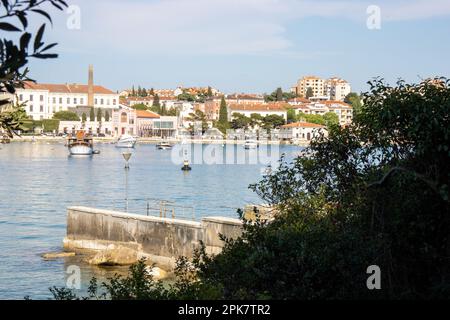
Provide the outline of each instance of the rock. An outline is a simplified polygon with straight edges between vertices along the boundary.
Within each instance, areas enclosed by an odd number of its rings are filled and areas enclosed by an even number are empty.
[[[153,280],[161,280],[167,278],[168,274],[166,271],[158,267],[146,267],[146,270],[148,274],[152,276]]]
[[[42,255],[42,258],[47,260],[54,259],[69,257],[71,257],[77,255],[73,252],[63,252],[59,253],[47,253]]]
[[[90,259],[88,259],[87,263],[94,265],[105,265],[109,266],[118,265],[130,265],[136,263],[138,260],[138,255],[137,251],[123,246],[110,245],[107,249],[100,251]]]

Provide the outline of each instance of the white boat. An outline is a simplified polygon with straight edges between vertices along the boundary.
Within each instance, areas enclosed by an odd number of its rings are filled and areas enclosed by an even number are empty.
[[[248,150],[251,149],[255,149],[259,147],[259,145],[257,141],[255,140],[246,140],[244,146],[244,148]]]
[[[156,149],[163,150],[167,150],[172,148],[173,146],[168,142],[162,141],[164,142],[161,142],[157,143],[156,147],[158,148]]]
[[[129,135],[121,135],[116,144],[116,147],[119,148],[134,148],[135,145],[137,141],[137,139]]]
[[[69,136],[68,141],[68,148],[71,155],[91,155],[94,153],[92,136],[88,135],[83,131],[81,131],[81,130],[77,132],[75,136]]]

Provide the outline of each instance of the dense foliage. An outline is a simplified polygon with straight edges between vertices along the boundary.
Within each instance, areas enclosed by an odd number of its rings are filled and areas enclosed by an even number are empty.
[[[370,83],[371,91],[363,95],[364,103],[353,125],[343,128],[336,126],[329,131],[328,137],[320,136],[314,139],[309,149],[309,156],[299,157],[289,164],[282,159],[279,166],[251,188],[277,210],[274,221],[245,222],[243,235],[236,240],[225,239],[225,249],[218,255],[213,257],[206,255],[204,247],[200,248],[191,263],[182,257],[178,263],[176,285],[163,289],[149,279],[143,279],[143,262],[133,267],[130,277],[111,280],[102,287],[106,294],[105,298],[134,299],[338,299],[424,299],[450,298],[450,221],[448,184],[450,171],[449,126],[450,92],[449,79],[434,79],[412,86],[399,81],[393,88],[378,79]],[[381,290],[369,290],[367,286],[367,267],[377,265],[381,270]],[[54,291],[56,298],[67,296],[63,289],[60,293]],[[148,293],[142,295],[135,291],[138,286]]]
[[[26,67],[30,58],[45,59],[58,57],[47,52],[56,45],[55,43],[46,45],[43,40],[46,24],[42,24],[37,31],[34,37],[28,30],[28,17],[32,14],[37,14],[42,16],[52,22],[51,16],[42,8],[47,4],[62,10],[68,5],[62,0],[17,0],[13,1],[3,0],[0,3],[0,29],[4,37],[0,38],[0,94],[7,93],[12,95],[15,94],[17,88],[23,87],[25,81],[30,80],[27,75],[29,70]],[[11,137],[20,130],[23,130],[22,123],[27,117],[21,105],[13,106],[10,99],[4,99],[0,101],[0,129],[4,129],[7,133]],[[7,36],[8,33],[16,34],[21,33],[18,37]]]

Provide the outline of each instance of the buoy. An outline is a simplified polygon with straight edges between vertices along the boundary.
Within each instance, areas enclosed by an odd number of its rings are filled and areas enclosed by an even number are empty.
[[[186,171],[191,171],[192,169],[189,164],[189,161],[188,160],[184,160],[183,164],[183,168],[182,166],[181,170]]]

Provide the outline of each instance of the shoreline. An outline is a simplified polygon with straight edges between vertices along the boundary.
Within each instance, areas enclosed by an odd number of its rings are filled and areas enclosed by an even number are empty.
[[[177,138],[173,138],[169,139],[163,139],[172,143],[182,143],[184,142],[194,144],[214,144],[237,145],[241,145],[245,144],[245,140],[221,140],[199,139],[189,139],[189,140]],[[11,139],[11,143],[32,142],[65,142],[67,138],[59,137],[37,136],[22,136],[20,137],[15,137]],[[306,143],[292,143],[284,141],[259,141],[260,145],[289,145],[302,147],[306,147],[310,144]],[[93,139],[95,143],[101,143],[112,144],[117,141],[117,138],[109,137],[94,137]],[[137,138],[137,144],[155,144],[163,140],[159,138]]]

